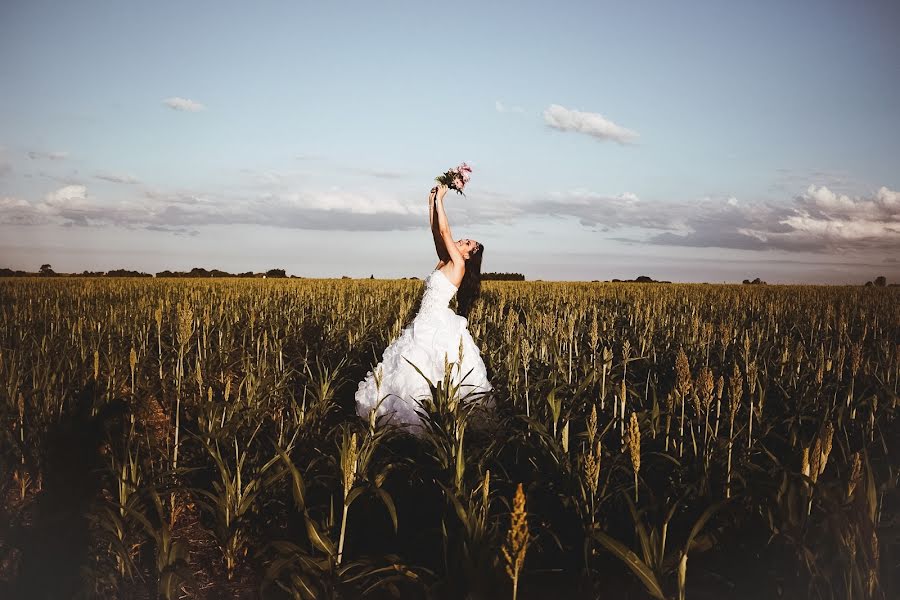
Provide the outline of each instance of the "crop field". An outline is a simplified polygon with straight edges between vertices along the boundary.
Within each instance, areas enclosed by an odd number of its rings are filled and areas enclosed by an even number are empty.
[[[453,363],[422,404],[426,430],[421,437],[355,414],[355,388],[418,309],[421,280],[183,280],[76,278],[0,279],[0,598],[779,598],[897,598],[900,594],[900,439],[898,393],[900,366],[900,296],[896,288],[605,283],[487,282],[468,322],[495,389],[496,411],[486,415],[456,393]]]

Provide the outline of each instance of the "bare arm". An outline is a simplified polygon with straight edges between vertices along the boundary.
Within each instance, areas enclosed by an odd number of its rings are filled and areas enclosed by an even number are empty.
[[[437,255],[440,260],[437,269],[450,261],[450,257],[447,251],[442,238],[441,238],[435,217],[435,205],[438,188],[435,186],[429,196],[429,216],[430,226]]]
[[[443,198],[448,188],[447,186],[441,185],[438,190],[435,212],[438,232],[453,266],[452,271],[457,281],[462,279],[465,269],[465,261],[454,241],[443,203]]]

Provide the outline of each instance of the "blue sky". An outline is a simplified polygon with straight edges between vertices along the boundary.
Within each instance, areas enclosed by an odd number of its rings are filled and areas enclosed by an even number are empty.
[[[391,277],[427,274],[436,261],[427,224],[427,192],[435,175],[465,159],[476,167],[465,198],[450,196],[446,204],[455,235],[485,243],[485,270],[523,272],[530,279],[610,279],[644,275],[678,281],[734,281],[759,276],[771,282],[860,283],[877,275],[900,279],[900,8],[893,2],[509,2],[440,4],[415,2],[27,2],[6,0],[0,11],[0,266],[33,270],[47,261],[58,271],[208,267],[236,271],[284,268],[294,275]]]

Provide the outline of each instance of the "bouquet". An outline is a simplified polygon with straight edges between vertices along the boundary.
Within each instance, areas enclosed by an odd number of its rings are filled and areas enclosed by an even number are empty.
[[[465,161],[458,166],[447,171],[435,178],[437,182],[457,191],[461,195],[465,186],[468,182],[471,175],[472,169]]]

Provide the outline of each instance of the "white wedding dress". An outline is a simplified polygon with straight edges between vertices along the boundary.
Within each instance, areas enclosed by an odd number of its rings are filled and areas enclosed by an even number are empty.
[[[465,403],[473,400],[486,408],[492,405],[490,394],[492,387],[487,378],[486,368],[479,350],[467,328],[468,320],[449,309],[449,303],[458,290],[440,270],[435,270],[425,280],[425,289],[420,308],[414,319],[384,351],[382,360],[359,384],[355,397],[358,416],[369,420],[371,410],[377,406],[375,416],[389,415],[386,420],[397,425],[410,426],[413,433],[421,432],[421,419],[416,411],[424,411],[419,401],[431,397],[429,385],[422,374],[435,384],[443,380],[445,359],[450,363],[459,363],[459,349],[462,344],[462,363],[452,369],[452,382],[461,386],[457,397]],[[376,383],[375,373],[381,372],[380,386]],[[419,373],[406,360],[414,364],[423,373]]]

